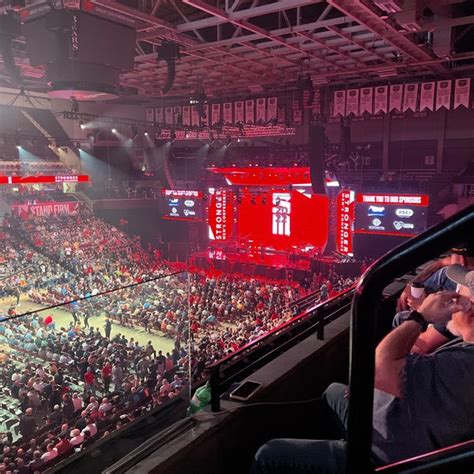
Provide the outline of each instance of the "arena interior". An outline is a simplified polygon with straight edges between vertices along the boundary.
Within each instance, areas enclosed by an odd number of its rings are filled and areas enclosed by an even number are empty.
[[[474,3],[467,0],[1,0],[0,17],[0,473],[277,474],[400,472],[472,473],[474,469],[474,309],[474,93]]]

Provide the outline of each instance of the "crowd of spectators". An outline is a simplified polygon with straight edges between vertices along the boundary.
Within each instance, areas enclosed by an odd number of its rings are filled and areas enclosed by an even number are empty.
[[[32,190],[25,186],[19,186],[17,191],[13,193],[10,189],[6,189],[0,192],[0,198],[11,204],[20,204],[25,203],[34,204],[44,202],[63,202],[75,200],[74,196],[63,192],[62,189],[52,187],[48,187],[48,189],[38,190]]]

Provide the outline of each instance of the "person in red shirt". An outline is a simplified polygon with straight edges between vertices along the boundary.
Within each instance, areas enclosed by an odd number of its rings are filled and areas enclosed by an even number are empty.
[[[57,443],[55,447],[58,452],[59,457],[63,454],[70,452],[73,448],[67,437],[67,433],[66,433],[61,436],[61,440]]]
[[[109,392],[110,384],[111,381],[112,365],[108,360],[103,367],[101,371],[102,378],[104,386],[105,393]]]
[[[89,391],[94,395],[96,394],[95,376],[92,372],[92,368],[88,366],[86,373],[84,374],[85,390],[86,392]]]

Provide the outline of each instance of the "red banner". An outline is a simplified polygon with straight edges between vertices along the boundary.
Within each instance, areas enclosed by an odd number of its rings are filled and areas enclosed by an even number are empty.
[[[233,195],[232,191],[226,190],[216,190],[212,198],[209,209],[209,218],[210,238],[214,240],[222,241],[230,239],[231,237],[233,221]]]
[[[13,213],[23,217],[27,217],[31,215],[37,217],[41,217],[57,215],[74,215],[79,211],[81,203],[76,201],[69,202],[43,202],[36,204],[23,203],[21,204],[12,204],[11,207]]]
[[[392,194],[369,194],[357,193],[357,203],[384,204],[402,205],[403,204],[408,205],[421,206],[425,206],[425,207],[429,205],[429,195],[410,195],[406,194],[402,195]]]
[[[31,184],[54,183],[66,183],[85,182],[89,182],[89,176],[85,175],[50,175],[28,176],[4,176],[0,175],[0,184]]]
[[[337,197],[337,219],[336,240],[337,250],[342,254],[350,256],[353,256],[353,233],[352,229],[354,204],[353,205],[354,197],[354,192],[349,190],[342,190]]]

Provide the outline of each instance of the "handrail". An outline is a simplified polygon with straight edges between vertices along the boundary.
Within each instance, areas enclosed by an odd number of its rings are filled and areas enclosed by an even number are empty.
[[[347,468],[348,473],[363,473],[374,472],[371,463],[372,425],[376,335],[376,314],[381,292],[394,279],[425,262],[439,255],[460,242],[468,240],[468,248],[472,251],[474,247],[472,230],[474,229],[474,204],[391,251],[370,267],[361,278],[355,290],[352,306],[350,345],[349,388],[350,393],[348,421]]]
[[[337,299],[343,297],[353,291],[355,286],[348,288],[329,300],[321,302],[310,308],[303,311],[301,314],[294,317],[260,337],[249,342],[242,347],[209,366],[210,374],[211,404],[212,411],[219,411],[220,403],[220,391],[219,387],[220,381],[220,367],[232,360],[237,361],[245,357],[248,350],[257,346],[270,340],[278,333],[282,333],[290,327],[301,322],[311,316],[318,309]]]

